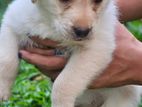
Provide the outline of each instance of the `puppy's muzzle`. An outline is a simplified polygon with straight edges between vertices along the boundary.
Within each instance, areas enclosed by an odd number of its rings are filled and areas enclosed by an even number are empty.
[[[81,40],[87,38],[91,30],[91,28],[86,28],[76,27],[72,27],[73,31],[75,35],[73,36],[75,36],[74,39],[77,40]]]

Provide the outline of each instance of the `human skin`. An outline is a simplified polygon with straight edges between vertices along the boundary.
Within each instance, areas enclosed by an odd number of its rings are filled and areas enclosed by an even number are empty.
[[[117,87],[125,85],[131,85],[133,84],[138,85],[142,85],[142,65],[141,61],[142,55],[142,43],[135,39],[133,36],[122,24],[118,23],[117,25],[116,36],[116,50],[115,50],[113,59],[111,63],[108,67],[103,73],[103,74],[93,81],[89,87],[90,88],[98,88],[113,87]],[[142,11],[142,0],[128,0],[130,1],[122,0],[117,0],[117,4],[119,8],[120,14],[119,20],[122,22],[125,22],[134,20],[142,18],[142,12],[139,11]]]
[[[134,84],[141,85],[142,83],[142,62],[141,64],[142,58],[142,43],[137,40],[122,24],[118,23],[117,25],[116,38],[116,45],[117,43],[116,49],[113,55],[114,58],[113,59],[111,63],[108,67],[103,73],[102,75],[93,81],[89,88],[97,88],[112,87],[116,87],[124,85],[129,85]]]
[[[142,11],[141,13],[142,9],[142,0],[117,0],[117,3],[119,8],[120,14],[119,13],[120,19],[121,22],[125,22],[134,20],[142,18]]]
[[[141,42],[140,42],[134,38],[132,34],[121,24],[118,21],[117,25],[116,36],[116,49],[114,53],[113,59],[111,63],[105,71],[98,78],[93,81],[89,88],[95,88],[114,87],[118,87],[118,86],[134,84],[141,85],[142,83],[142,73],[141,75],[142,65],[141,61],[142,55],[142,46]],[[67,61],[66,57],[56,56],[54,54],[54,49],[49,49],[51,50],[45,49],[33,48],[29,48],[25,50],[21,50],[20,53],[22,54],[22,58],[30,63],[34,64],[37,67],[45,74],[52,78],[53,81],[57,76],[64,67]],[[118,0],[118,5],[120,8],[121,15],[120,16],[120,20],[123,21],[128,21],[136,19],[142,17],[142,13],[137,13],[142,10],[142,0],[129,0],[129,3],[125,0]],[[57,43],[53,41],[47,40],[49,39],[43,40],[41,40],[35,37],[36,38],[31,38],[36,42],[37,42],[42,45],[49,46],[54,48],[57,47]]]

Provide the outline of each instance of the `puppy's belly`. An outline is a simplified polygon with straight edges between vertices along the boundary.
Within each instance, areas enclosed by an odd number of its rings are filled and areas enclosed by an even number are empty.
[[[75,107],[101,107],[101,105],[103,105],[105,97],[104,99],[103,95],[98,91],[94,90],[86,90],[84,93],[77,98],[75,103]]]

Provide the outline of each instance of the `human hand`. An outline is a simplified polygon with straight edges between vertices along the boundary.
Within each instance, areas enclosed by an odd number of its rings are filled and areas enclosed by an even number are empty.
[[[132,36],[132,35],[122,24],[118,23],[116,33],[116,49],[114,53],[113,59],[111,63],[108,67],[97,79],[93,81],[89,88],[100,88],[113,87],[117,87],[125,85],[138,84],[142,84],[142,48],[142,44]]]
[[[31,39],[35,42],[41,45],[45,46],[52,47],[51,49],[47,49],[35,48],[27,48],[24,50],[20,50],[21,57],[28,62],[34,65],[43,73],[48,76],[53,80],[57,77],[60,72],[64,67],[67,61],[67,59],[63,56],[56,56],[55,53],[55,49],[53,48],[56,48],[58,43],[47,39],[43,40],[42,40],[37,37],[32,37]]]
[[[111,63],[101,76],[97,78],[97,79],[93,81],[89,88],[97,88],[112,87],[116,87],[124,85],[137,84],[142,84],[142,75],[140,71],[142,70],[141,57],[142,53],[141,55],[142,44],[132,36],[132,35],[122,24],[118,23],[117,27],[116,36],[116,49],[114,53],[113,59]],[[36,48],[32,48],[34,49],[29,49],[20,51],[22,54],[22,58],[31,63],[35,65],[45,74],[49,76],[53,79],[55,79],[60,72],[64,67],[67,61],[67,59],[63,57],[57,56],[54,55],[54,50],[47,50]],[[58,43],[49,40],[45,40],[35,39],[34,41],[39,43],[40,44],[48,46],[56,47],[56,44]]]

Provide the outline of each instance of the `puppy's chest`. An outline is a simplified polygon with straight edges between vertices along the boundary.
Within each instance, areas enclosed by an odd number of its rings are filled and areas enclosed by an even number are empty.
[[[22,25],[20,26],[14,26],[14,29],[18,35],[18,37],[19,35],[21,39],[24,38],[26,38],[26,36],[30,37],[35,36],[40,36],[38,37],[42,39],[49,38],[53,38],[51,39],[55,38],[56,35],[57,37],[57,32],[52,28],[45,24],[39,23],[38,24],[36,23],[29,22],[32,24],[27,23],[29,24],[23,24],[23,27]]]
[[[14,28],[16,32],[20,47],[20,48],[28,46],[33,47],[44,47],[42,46],[41,45],[34,42],[31,38],[34,37],[39,37],[41,39],[47,39],[47,38],[51,40],[58,41],[59,41],[58,34],[50,28],[49,27],[42,24],[33,24],[35,23],[28,25],[23,25],[23,28],[20,27],[22,26],[16,27]]]

